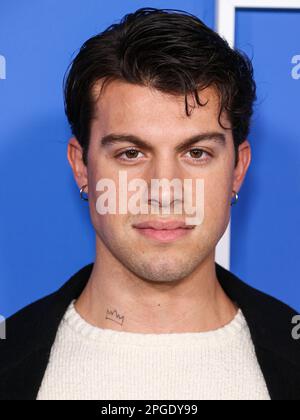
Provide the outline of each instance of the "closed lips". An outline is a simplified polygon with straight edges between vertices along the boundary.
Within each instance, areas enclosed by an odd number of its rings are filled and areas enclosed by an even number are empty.
[[[157,221],[153,221],[151,222],[144,222],[136,224],[133,225],[134,228],[141,229],[146,229],[163,230],[167,230],[186,229],[191,229],[195,227],[191,225],[187,225],[183,222],[179,221],[163,221],[165,222]]]

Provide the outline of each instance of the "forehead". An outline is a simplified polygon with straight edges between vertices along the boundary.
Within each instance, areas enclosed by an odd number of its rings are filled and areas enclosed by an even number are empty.
[[[124,130],[133,132],[136,134],[146,134],[156,136],[176,131],[178,137],[185,135],[189,131],[191,135],[195,132],[218,129],[226,134],[225,130],[221,127],[218,121],[219,107],[220,105],[218,93],[213,87],[209,87],[199,92],[199,96],[201,103],[205,103],[205,106],[198,106],[192,95],[188,95],[189,112],[190,116],[186,116],[184,95],[176,95],[167,94],[150,87],[127,83],[127,82],[114,80],[107,84],[100,95],[101,81],[96,84],[93,92],[95,100],[94,116],[95,118],[93,124],[104,133],[114,130]],[[223,113],[221,123],[227,127],[229,126],[229,122]]]

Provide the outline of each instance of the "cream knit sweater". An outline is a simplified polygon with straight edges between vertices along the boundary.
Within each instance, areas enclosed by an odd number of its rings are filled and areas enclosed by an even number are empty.
[[[37,400],[121,400],[155,400],[271,400],[261,371],[257,361],[249,330],[241,308],[230,323],[217,330],[200,333],[144,334],[97,328],[87,323],[77,312],[73,301],[68,308],[59,327],[55,341],[51,351],[50,359],[38,395]]]

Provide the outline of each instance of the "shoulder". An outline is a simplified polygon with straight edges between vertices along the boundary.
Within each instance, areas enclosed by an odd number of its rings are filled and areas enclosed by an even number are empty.
[[[49,350],[54,340],[60,322],[71,300],[78,297],[82,291],[88,279],[92,268],[92,263],[78,271],[69,278],[60,289],[28,305],[11,316],[5,322],[6,338],[0,341],[0,374],[5,371],[18,362],[26,359],[29,355],[42,349]]]
[[[300,317],[298,311],[276,297],[263,292],[241,280],[238,276],[222,267],[217,265],[217,274],[223,288],[232,300],[237,302],[244,314],[257,347],[263,348],[288,361],[300,369]]]
[[[42,347],[46,344],[50,334],[51,326],[53,322],[56,294],[53,293],[34,302],[20,310],[5,320],[5,339],[0,341],[0,374],[19,361],[25,359],[30,353],[35,351]]]
[[[6,321],[6,339],[0,341],[0,400],[35,400],[43,377],[49,361],[51,349],[55,339],[60,322],[71,300],[75,299],[80,295],[88,280],[93,267],[93,262],[81,269],[71,276],[67,282],[57,291],[38,300],[22,309],[10,317]]]

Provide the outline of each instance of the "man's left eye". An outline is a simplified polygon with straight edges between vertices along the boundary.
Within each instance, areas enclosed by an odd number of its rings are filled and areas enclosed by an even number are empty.
[[[197,149],[192,149],[187,153],[191,153],[191,156],[193,160],[202,160],[201,157],[203,157],[203,154],[207,155],[208,158],[210,156],[209,153],[201,149],[195,148]]]

